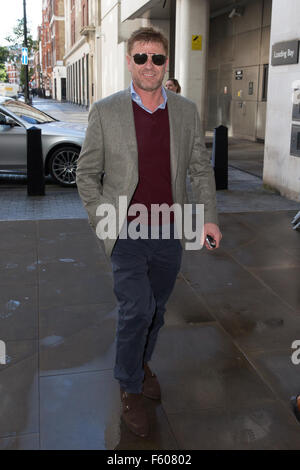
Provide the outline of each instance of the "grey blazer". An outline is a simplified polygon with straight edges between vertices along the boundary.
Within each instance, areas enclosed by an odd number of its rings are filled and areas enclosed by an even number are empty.
[[[118,217],[118,208],[119,196],[126,196],[129,204],[138,184],[138,154],[133,111],[130,88],[123,91],[116,93],[93,104],[89,114],[89,121],[85,139],[78,161],[76,179],[79,193],[88,214],[90,224],[95,230],[100,217],[96,215],[97,207],[103,203],[110,203],[114,205]],[[187,203],[186,186],[187,169],[189,172],[193,193],[197,203],[204,204],[205,222],[218,223],[216,204],[215,182],[213,170],[210,161],[210,156],[206,149],[198,112],[195,103],[172,92],[166,90],[168,99],[168,108],[170,128],[171,156],[171,174],[173,202],[181,204]],[[104,239],[105,253],[110,256],[119,233],[112,239]],[[101,175],[104,171],[105,176],[101,185]]]

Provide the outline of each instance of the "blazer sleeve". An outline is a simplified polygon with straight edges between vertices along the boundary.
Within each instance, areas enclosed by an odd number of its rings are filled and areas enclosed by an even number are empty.
[[[218,218],[216,206],[216,192],[214,172],[211,163],[211,158],[209,153],[206,148],[205,143],[204,136],[200,122],[199,113],[195,104],[194,113],[195,111],[195,119],[194,136],[189,168],[190,179],[193,193],[197,203],[204,204],[204,223],[213,223],[218,224]]]
[[[103,133],[101,123],[100,115],[96,102],[91,108],[88,119],[88,125],[85,138],[77,164],[76,176],[76,180],[78,191],[84,206],[88,214],[89,222],[93,229],[96,229],[97,222],[100,217],[96,217],[96,212],[97,208],[102,201],[102,189],[101,178],[104,171],[104,154]]]

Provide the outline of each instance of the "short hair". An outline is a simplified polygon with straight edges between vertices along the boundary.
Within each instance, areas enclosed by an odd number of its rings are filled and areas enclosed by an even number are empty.
[[[172,81],[173,83],[177,88],[177,93],[179,93],[180,95],[181,91],[181,87],[177,79],[175,78],[168,78],[167,82],[168,81]]]
[[[128,40],[127,45],[127,52],[130,56],[134,43],[139,41],[144,42],[152,42],[161,43],[165,50],[166,55],[168,55],[168,39],[158,30],[151,27],[142,27],[137,30],[133,32]]]

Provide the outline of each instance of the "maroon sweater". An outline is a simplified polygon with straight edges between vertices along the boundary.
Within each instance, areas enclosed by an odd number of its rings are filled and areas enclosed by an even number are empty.
[[[167,105],[165,109],[159,109],[151,115],[132,100],[134,115],[138,152],[139,180],[137,187],[130,204],[131,205],[138,203],[143,204],[147,207],[149,218],[151,213],[151,204],[158,204],[167,203],[170,207],[173,203],[171,181],[170,156],[170,134],[168,112]],[[173,221],[173,214],[171,214],[171,221]],[[129,221],[135,217],[128,217]]]

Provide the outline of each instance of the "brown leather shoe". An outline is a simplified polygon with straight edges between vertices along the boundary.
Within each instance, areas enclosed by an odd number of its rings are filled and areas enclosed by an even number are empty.
[[[160,386],[158,380],[156,376],[151,370],[148,365],[149,364],[145,364],[144,367],[145,376],[144,377],[143,388],[142,392],[145,397],[156,400],[160,400],[161,398],[161,393]]]
[[[123,410],[122,415],[124,421],[128,428],[135,434],[140,437],[147,437],[149,433],[149,424],[147,414],[143,402],[143,397],[141,393],[138,394],[134,393],[129,393],[121,389],[121,398]]]

